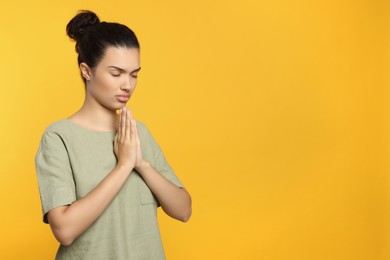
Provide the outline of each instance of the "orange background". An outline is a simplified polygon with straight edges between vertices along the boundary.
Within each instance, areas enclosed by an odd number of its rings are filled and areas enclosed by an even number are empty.
[[[42,221],[34,158],[42,133],[49,123],[73,114],[82,104],[84,97],[83,85],[79,76],[74,45],[66,36],[65,26],[79,9],[92,9],[104,20],[124,23],[135,31],[141,44],[141,67],[137,89],[129,105],[138,119],[146,123],[161,146],[170,164],[191,193],[193,200],[193,215],[190,221],[184,224],[169,218],[159,209],[159,221],[167,257],[171,260],[212,259],[288,259],[307,260],[336,259],[373,260],[390,259],[390,250],[389,105],[389,2],[384,0],[306,1],[302,0],[182,1],[41,1],[3,1],[0,10],[1,51],[0,68],[1,87],[0,108],[3,125],[0,130],[2,152],[0,157],[1,173],[0,195],[2,208],[1,223],[0,259],[53,259],[58,245],[49,228]]]

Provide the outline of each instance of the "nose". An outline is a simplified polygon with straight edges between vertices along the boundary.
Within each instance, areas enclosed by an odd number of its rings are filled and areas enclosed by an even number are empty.
[[[133,88],[133,84],[135,84],[131,81],[130,77],[126,79],[121,85],[121,89],[127,91],[127,92],[131,92],[131,91]]]

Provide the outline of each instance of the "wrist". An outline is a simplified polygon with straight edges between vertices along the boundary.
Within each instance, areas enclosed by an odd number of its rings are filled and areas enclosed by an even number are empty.
[[[119,163],[116,165],[116,169],[117,167],[120,171],[124,171],[130,173],[134,168],[134,164],[124,163]]]
[[[150,162],[146,161],[147,160],[142,160],[140,164],[139,164],[134,167],[136,171],[142,174],[143,171],[151,167],[151,166]]]

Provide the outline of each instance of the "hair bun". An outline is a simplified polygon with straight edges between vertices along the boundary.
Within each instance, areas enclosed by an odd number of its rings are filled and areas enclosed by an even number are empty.
[[[72,39],[76,41],[79,41],[88,29],[95,25],[99,23],[100,21],[98,17],[94,12],[87,10],[80,10],[77,15],[70,20],[66,27],[66,31],[68,36]]]

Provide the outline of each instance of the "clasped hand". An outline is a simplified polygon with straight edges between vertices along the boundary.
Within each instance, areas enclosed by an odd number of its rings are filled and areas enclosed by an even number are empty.
[[[114,142],[114,152],[117,158],[117,164],[125,167],[129,167],[130,171],[134,168],[136,169],[143,163],[143,159],[142,154],[139,137],[136,125],[136,120],[132,116],[131,111],[126,106],[120,110],[118,129]]]

